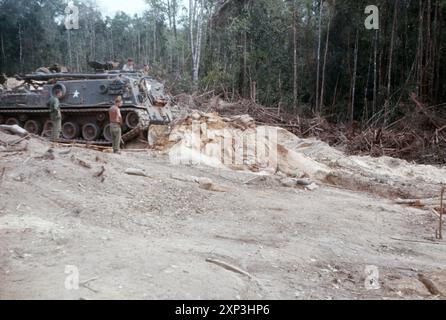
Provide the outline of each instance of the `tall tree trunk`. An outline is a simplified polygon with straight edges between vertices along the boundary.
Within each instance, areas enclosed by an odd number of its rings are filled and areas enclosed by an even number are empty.
[[[203,30],[202,29],[203,4],[203,0],[197,1],[190,0],[189,2],[190,6],[189,10],[190,38],[190,42],[192,57],[192,74],[193,90],[198,90],[199,74],[199,68],[201,60],[201,50]],[[196,37],[194,37],[194,24],[196,27]],[[197,15],[197,8],[198,4],[200,7]]]
[[[368,64],[368,68],[365,86],[364,89],[364,108],[362,120],[363,122],[368,121],[369,113],[369,99],[368,101],[369,93],[370,77],[372,61],[373,54],[373,50],[370,54],[369,62]]]
[[[319,92],[320,78],[320,65],[321,51],[322,31],[322,20],[323,4],[323,0],[320,0],[319,24],[318,35],[318,41],[317,62],[317,70],[316,91],[316,104],[315,108],[316,112],[320,112],[319,107],[319,98],[320,90]]]
[[[439,100],[440,77],[441,59],[442,56],[441,51],[441,40],[440,42],[441,33],[439,33],[434,35],[434,52],[433,54],[435,62],[433,69],[434,77],[434,101],[437,105],[440,101]],[[440,5],[440,0],[437,0],[435,7],[434,30],[438,30],[439,26]]]
[[[174,68],[177,78],[180,73],[180,59],[178,49],[178,39],[177,24],[176,20],[177,10],[177,0],[172,0],[171,5],[172,9],[172,24],[174,36],[174,42],[173,46],[174,54],[174,63],[175,65]]]
[[[384,126],[386,126],[388,122],[389,113],[389,109],[391,101],[391,91],[392,69],[393,57],[394,41],[397,24],[398,4],[398,0],[395,0],[394,11],[393,22],[392,27],[390,44],[389,49],[389,59],[388,68],[387,91],[387,96],[384,108]]]
[[[434,86],[433,87],[432,78],[432,42],[431,34],[432,12],[432,4],[431,0],[427,0],[427,13],[426,30],[427,28],[426,37],[426,63],[425,68],[427,75],[427,93],[430,98],[433,97],[433,92],[432,90]]]
[[[116,58],[115,55],[114,48],[114,44],[113,33],[112,28],[110,28],[111,44],[111,55],[113,56],[110,58],[114,60]]]
[[[327,27],[327,32],[325,45],[325,49],[323,65],[322,72],[322,81],[321,88],[320,105],[319,110],[322,111],[322,107],[324,106],[325,84],[326,71],[326,67],[328,52],[329,40],[331,23],[332,19],[332,14],[330,11],[329,18],[329,19]],[[335,1],[333,1],[333,10],[335,5]]]
[[[280,96],[279,100],[277,113],[279,117],[281,113],[282,99],[283,101],[282,90],[282,85],[281,76],[281,72],[279,70],[278,82],[278,84],[279,98]]]
[[[248,76],[247,73],[247,32],[245,29],[243,32],[243,90],[242,92],[243,96],[246,96],[247,80]]]
[[[72,68],[73,64],[72,57],[72,52],[71,35],[71,30],[68,29],[67,32],[68,51],[68,57],[69,59],[68,63],[70,68]],[[91,59],[91,57],[88,58]]]
[[[172,18],[173,26],[174,38],[176,42],[178,40],[177,27],[176,21],[177,9],[177,0],[172,0]]]
[[[142,61],[141,56],[141,49],[140,51],[141,45],[141,41],[140,32],[138,28],[137,35],[137,54],[139,63],[143,62]]]
[[[194,85],[198,88],[199,75],[199,71],[201,60],[202,37],[203,35],[202,21],[203,13],[203,0],[201,0],[200,5],[200,11],[198,19],[197,28],[198,37],[197,41],[196,52],[196,64],[194,78]]]
[[[80,62],[79,55],[80,50],[76,50],[76,72],[81,72]]]
[[[423,64],[424,58],[423,34],[424,14],[424,9],[423,0],[419,0],[419,31],[418,35],[417,56],[417,93],[418,97],[423,97],[423,86],[424,62]]]
[[[189,0],[189,26],[190,32],[189,36],[190,44],[192,59],[192,76],[194,81],[195,73],[195,64],[196,66],[195,59],[195,55],[194,48],[195,50],[194,39],[194,13],[195,11],[194,4],[196,4],[196,0]],[[193,86],[193,90],[195,86],[195,84],[194,83]]]
[[[96,59],[96,39],[95,24],[93,20],[91,23],[91,31],[92,37],[91,35],[92,41],[92,56],[95,61]]]
[[[356,99],[355,101],[356,93],[356,87],[357,69],[358,61],[359,41],[359,28],[356,33],[355,49],[354,56],[354,67],[352,80],[351,89],[351,97],[352,95],[350,110],[350,114],[349,116],[351,124],[353,124],[354,120],[355,105]]]
[[[22,29],[21,24],[19,21],[18,28],[19,46],[19,57],[20,71],[23,72],[23,53],[22,36]]]
[[[172,9],[171,5],[172,5],[170,0],[167,0],[167,15],[169,23],[169,29],[171,30],[173,29],[172,24]]]
[[[335,86],[333,96],[331,109],[334,110],[336,104],[338,92],[339,81],[340,79],[340,75],[338,75]]]
[[[157,29],[157,25],[156,16],[154,19],[153,37],[153,60],[155,64],[157,60],[157,35],[156,37]]]
[[[256,81],[252,81],[251,84],[251,99],[253,102],[257,102],[257,85]]]
[[[3,66],[6,71],[7,62],[6,53],[5,55],[4,38],[3,33],[1,33],[0,36],[1,43],[2,57]]]
[[[372,112],[372,116],[374,116],[377,110],[377,96],[378,76],[377,71],[378,46],[379,34],[379,30],[375,30],[374,49],[374,66],[373,75],[374,73],[373,80],[374,84],[373,85],[373,95]]]
[[[298,67],[297,46],[297,9],[296,0],[294,0],[293,5],[293,99],[294,105],[293,105],[295,113],[298,109]]]

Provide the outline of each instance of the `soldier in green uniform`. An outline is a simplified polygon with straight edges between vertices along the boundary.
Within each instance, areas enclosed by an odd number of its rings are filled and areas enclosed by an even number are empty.
[[[115,99],[115,104],[109,109],[110,125],[110,129],[112,137],[113,152],[119,154],[120,154],[120,150],[121,138],[122,131],[121,126],[123,121],[120,109],[122,105],[122,98],[123,97],[119,96]]]
[[[52,122],[53,126],[52,130],[51,139],[54,141],[60,138],[62,124],[62,120],[60,106],[60,100],[62,97],[62,90],[55,90],[54,95],[49,98],[48,104],[50,111],[50,118]]]

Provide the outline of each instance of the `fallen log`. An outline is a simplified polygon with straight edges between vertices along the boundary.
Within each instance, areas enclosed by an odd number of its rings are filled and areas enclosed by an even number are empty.
[[[125,149],[121,150],[122,152],[135,153],[149,152],[149,149]]]
[[[28,146],[26,143],[26,145],[20,148],[8,148],[4,150],[0,150],[0,153],[13,153],[24,152],[28,150]]]
[[[40,160],[55,160],[54,150],[51,148],[49,149],[41,156],[35,158],[35,159]]]
[[[442,293],[436,286],[432,281],[422,274],[418,274],[418,279],[426,288],[429,292],[431,294],[435,296],[442,296]]]
[[[221,267],[225,269],[239,274],[244,275],[251,279],[253,278],[252,275],[245,271],[237,267],[217,259],[208,258],[207,260],[206,258],[206,262],[214,264]]]
[[[72,148],[73,147],[88,149],[89,149],[101,152],[111,152],[112,148],[110,147],[105,147],[96,145],[88,144],[84,144],[68,142],[57,142],[56,144],[57,146],[66,147]]]
[[[149,177],[144,171],[144,170],[132,168],[130,168],[125,170],[125,174],[135,176]]]
[[[95,177],[98,178],[102,176],[104,175],[102,174],[104,174],[106,170],[104,166],[102,166],[101,170],[97,173],[93,176]]]
[[[203,177],[187,176],[171,174],[171,178],[178,181],[196,183],[199,185],[199,188],[204,190],[218,192],[227,192],[228,190],[222,187],[215,185],[215,183],[211,179]]]
[[[440,213],[434,208],[430,208],[430,210],[429,211],[435,215],[435,216],[440,217]]]
[[[88,169],[92,169],[92,166],[85,161],[81,159],[74,156],[72,156],[71,159],[73,162],[78,164],[83,167]]]
[[[24,129],[17,125],[0,125],[0,129],[16,135],[24,136],[29,135],[28,131]]]
[[[59,152],[59,155],[67,155],[71,153],[72,151],[71,147],[70,149],[68,149],[64,151]]]
[[[427,199],[397,199],[395,202],[396,204],[413,206],[420,207],[422,207],[436,205],[440,202],[440,198],[431,198]]]
[[[14,146],[29,138],[32,135],[28,134],[19,139],[8,144],[10,146]]]

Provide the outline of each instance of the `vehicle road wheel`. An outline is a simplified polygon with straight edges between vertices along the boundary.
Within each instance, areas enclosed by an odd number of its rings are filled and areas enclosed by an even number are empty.
[[[96,115],[96,119],[100,122],[102,122],[106,120],[107,119],[107,115],[104,113],[99,113]]]
[[[109,124],[104,128],[103,133],[103,137],[104,137],[106,141],[111,142],[112,142],[111,127],[111,125]]]
[[[96,124],[90,123],[83,125],[82,132],[83,138],[87,141],[93,141],[97,139],[98,139],[100,131],[99,127]]]
[[[41,124],[37,121],[33,120],[29,120],[25,123],[24,128],[24,129],[28,131],[29,133],[39,135],[41,131]]]
[[[140,119],[139,120],[139,115],[135,112],[130,112],[126,117],[126,118],[125,122],[129,129],[134,129],[138,126]]]
[[[27,114],[20,114],[18,118],[21,123],[25,123],[29,118]]]
[[[76,139],[79,135],[80,134],[80,130],[78,125],[72,122],[67,122],[63,124],[62,131],[63,138],[68,140],[72,140]]]
[[[43,137],[50,138],[52,134],[53,126],[53,124],[51,120],[49,120],[45,122],[42,134]]]
[[[12,126],[15,125],[20,125],[20,123],[18,119],[16,118],[10,118],[6,120],[5,124],[8,125]]]

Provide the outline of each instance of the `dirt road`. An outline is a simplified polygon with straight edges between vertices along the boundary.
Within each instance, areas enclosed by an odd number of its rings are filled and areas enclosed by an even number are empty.
[[[365,193],[359,193],[323,186],[314,191],[283,187],[265,180],[247,184],[255,175],[243,172],[173,165],[163,156],[151,152],[137,153],[126,152],[121,156],[77,148],[55,147],[53,153],[46,153],[51,144],[38,140],[30,140],[26,152],[0,153],[0,168],[6,168],[0,187],[0,299],[437,299],[419,279],[419,274],[430,280],[441,292],[446,293],[446,243],[431,243],[438,219],[429,212],[395,205],[389,200]],[[189,177],[210,178],[220,191],[208,191]],[[67,290],[66,283],[74,271],[79,271],[80,285],[78,290]],[[214,258],[245,272],[251,277],[207,261]],[[124,174],[127,168],[145,169],[147,177]],[[376,279],[379,290],[365,285]],[[379,271],[379,275],[367,276],[368,269]]]

